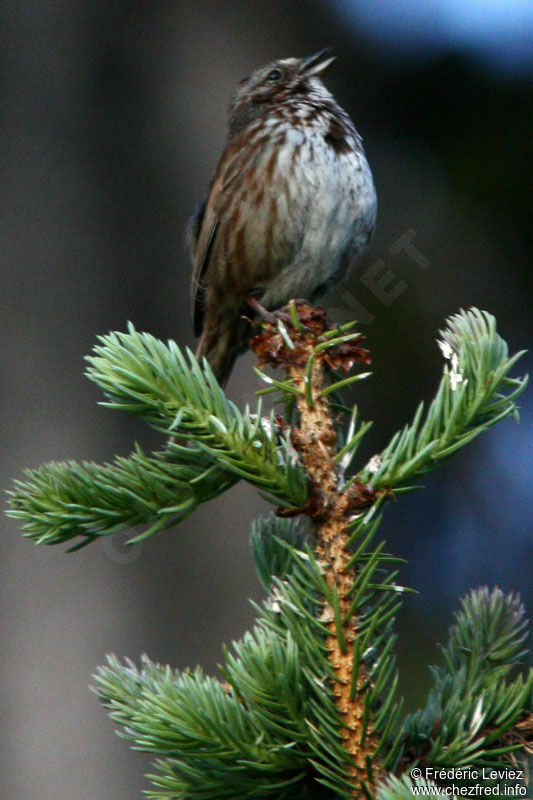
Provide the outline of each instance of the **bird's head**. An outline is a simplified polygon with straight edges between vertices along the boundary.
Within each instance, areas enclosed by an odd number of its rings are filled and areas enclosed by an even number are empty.
[[[320,97],[329,98],[330,94],[321,80],[322,75],[336,58],[330,55],[331,48],[326,48],[306,58],[291,58],[276,60],[258,69],[240,82],[234,95],[230,109],[231,117],[235,119],[256,117],[260,106],[275,105],[293,97],[303,99],[312,95],[317,101]]]

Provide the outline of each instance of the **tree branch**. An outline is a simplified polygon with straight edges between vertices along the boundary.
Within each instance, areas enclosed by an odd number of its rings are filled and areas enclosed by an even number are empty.
[[[251,345],[263,364],[284,366],[295,392],[300,426],[292,428],[291,439],[311,483],[310,499],[303,511],[315,520],[314,549],[334,604],[324,597],[319,617],[329,631],[326,641],[328,656],[335,678],[331,686],[342,721],[339,733],[351,763],[349,771],[353,799],[361,797],[361,785],[371,788],[379,778],[379,771],[372,759],[380,741],[373,731],[372,718],[365,715],[365,700],[361,690],[368,680],[365,666],[360,662],[357,674],[352,675],[356,657],[355,642],[360,621],[353,613],[352,595],[356,574],[349,545],[351,539],[350,522],[353,515],[376,501],[380,493],[355,481],[342,492],[337,464],[337,435],[329,400],[326,366],[333,363],[347,371],[355,361],[369,363],[368,353],[360,347],[361,336],[352,334],[340,341],[333,340],[328,344],[327,333],[333,329],[327,324],[324,312],[299,301],[296,305],[297,317],[289,327],[284,326],[288,308],[282,309],[278,316],[279,324],[265,323],[263,332],[253,340]]]

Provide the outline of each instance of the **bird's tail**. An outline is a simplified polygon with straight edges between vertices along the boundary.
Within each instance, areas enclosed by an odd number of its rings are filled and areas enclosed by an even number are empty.
[[[221,323],[206,326],[201,336],[195,355],[199,361],[205,357],[220,385],[224,387],[229,379],[236,357],[246,349],[251,333],[250,325],[245,319],[232,320],[233,324]]]

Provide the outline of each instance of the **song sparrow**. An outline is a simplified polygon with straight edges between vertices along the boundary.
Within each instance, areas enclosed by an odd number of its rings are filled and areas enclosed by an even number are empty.
[[[206,357],[220,382],[226,383],[236,357],[245,349],[252,329],[242,314],[251,313],[245,302],[252,296],[271,311],[285,304],[292,298],[303,298],[313,302],[334,288],[370,240],[375,225],[376,194],[360,136],[346,112],[340,108],[320,78],[334,59],[326,49],[304,59],[290,58],[271,62],[240,82],[230,107],[228,139],[206,199],[189,223],[189,241],[193,266],[194,332],[201,337],[196,356]]]

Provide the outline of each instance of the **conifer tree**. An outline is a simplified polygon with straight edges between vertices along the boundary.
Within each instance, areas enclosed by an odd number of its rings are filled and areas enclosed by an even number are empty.
[[[413,419],[367,464],[356,464],[357,450],[370,425],[341,403],[341,390],[369,374],[352,370],[370,359],[353,324],[331,327],[323,311],[298,300],[268,318],[251,344],[267,387],[257,394],[274,394],[284,413],[263,412],[261,396],[256,408],[239,410],[226,396],[208,367],[170,341],[166,344],[134,329],[101,337],[88,360],[88,376],[104,391],[107,406],[140,415],[163,435],[162,450],[148,455],[137,446],[131,456],[105,464],[62,462],[27,471],[10,492],[10,514],[20,520],[26,536],[41,544],[69,543],[71,550],[134,525],[144,526],[132,543],[175,525],[241,479],[249,482],[274,505],[275,513],[252,523],[251,542],[258,574],[268,594],[252,631],[227,649],[220,676],[205,676],[201,670],[179,672],[143,658],[139,665],[112,657],[95,673],[96,693],[133,748],[151,753],[156,757],[148,797],[153,800],[295,798],[370,798],[402,800],[452,789],[447,795],[505,793],[525,796],[525,760],[533,741],[533,672],[521,669],[528,626],[519,597],[481,587],[463,599],[438,666],[432,667],[433,685],[423,709],[403,715],[394,656],[394,618],[406,589],[396,582],[399,559],[386,552],[377,535],[383,509],[389,498],[413,490],[415,481],[495,423],[518,412],[515,402],[528,380],[509,376],[521,352],[511,357],[491,315],[474,309],[450,317],[439,341],[445,362],[437,393],[427,409],[420,403]],[[285,373],[274,378],[262,372],[267,363]]]

